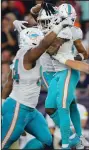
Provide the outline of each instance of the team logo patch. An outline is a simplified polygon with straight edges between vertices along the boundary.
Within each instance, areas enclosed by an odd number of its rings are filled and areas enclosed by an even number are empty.
[[[30,34],[28,35],[31,40],[34,40],[38,38],[39,36],[39,34],[35,33]]]

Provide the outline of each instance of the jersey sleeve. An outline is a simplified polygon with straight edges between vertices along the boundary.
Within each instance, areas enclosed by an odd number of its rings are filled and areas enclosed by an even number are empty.
[[[70,27],[65,27],[67,28],[63,28],[60,32],[57,37],[64,38],[62,39],[67,39],[71,40],[72,38],[72,33]]]
[[[83,33],[81,29],[76,27],[72,27],[71,30],[73,38],[73,41],[80,39],[84,38],[83,37]]]

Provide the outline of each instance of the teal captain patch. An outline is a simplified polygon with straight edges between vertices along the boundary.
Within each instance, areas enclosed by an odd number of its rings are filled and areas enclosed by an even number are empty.
[[[16,59],[13,70],[13,78],[18,84],[19,82],[19,78],[18,69],[18,65],[19,61],[20,60]]]

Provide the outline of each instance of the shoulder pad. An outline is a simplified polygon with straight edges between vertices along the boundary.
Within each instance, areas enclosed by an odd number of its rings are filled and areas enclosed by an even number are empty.
[[[73,36],[73,41],[80,39],[84,38],[83,37],[83,33],[81,29],[77,27],[71,27],[71,31]]]
[[[72,37],[72,33],[70,27],[65,27],[67,28],[63,28],[60,32],[57,37],[58,37],[66,39],[70,39],[71,41]]]

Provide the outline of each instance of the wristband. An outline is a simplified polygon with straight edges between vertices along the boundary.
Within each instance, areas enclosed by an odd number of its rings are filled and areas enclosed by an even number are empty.
[[[84,57],[82,53],[79,53],[80,57],[81,55],[82,60],[84,60]]]
[[[68,59],[62,56],[60,56],[60,54],[55,55],[57,56],[52,56],[52,57],[60,62],[60,63],[65,64]]]

